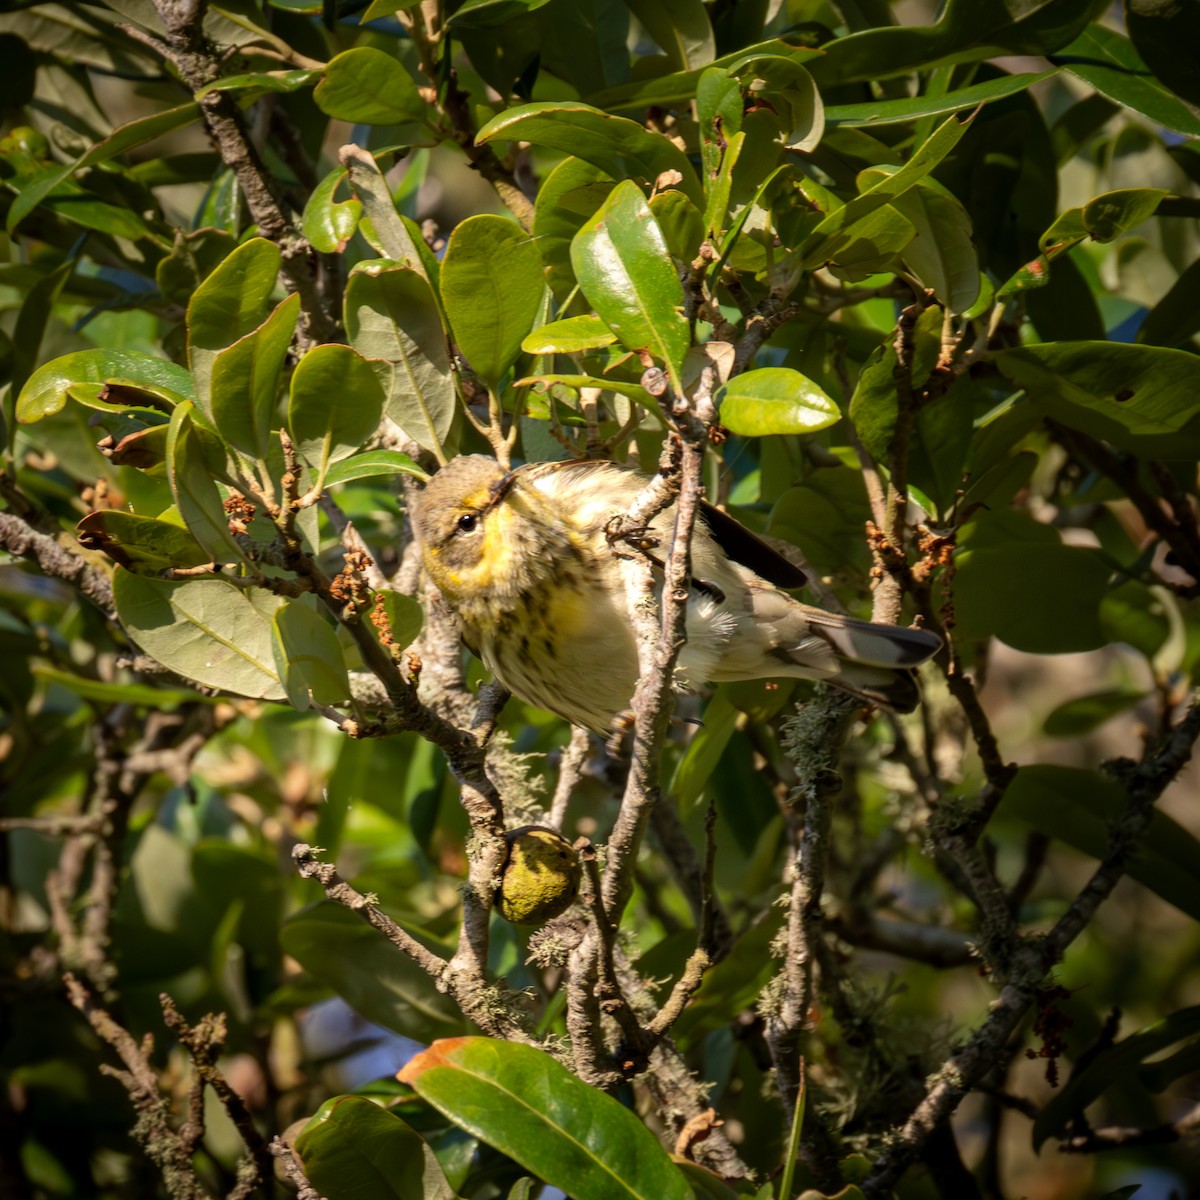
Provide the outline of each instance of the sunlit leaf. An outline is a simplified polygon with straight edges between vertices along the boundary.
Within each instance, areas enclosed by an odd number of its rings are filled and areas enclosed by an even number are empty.
[[[581,1200],[683,1200],[691,1195],[687,1182],[641,1120],[611,1097],[583,1083],[547,1053],[526,1045],[476,1037],[444,1039],[410,1061],[399,1075],[423,1098],[454,1121],[515,1160],[538,1177]]]

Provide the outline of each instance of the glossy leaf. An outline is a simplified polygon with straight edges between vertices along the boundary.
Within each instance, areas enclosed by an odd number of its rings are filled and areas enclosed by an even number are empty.
[[[550,172],[539,190],[535,204],[534,233],[537,246],[548,269],[548,280],[557,298],[564,299],[577,284],[570,259],[570,243],[580,228],[599,208],[611,192],[614,182],[605,172],[580,158],[567,157]]]
[[[431,281],[436,280],[436,270],[432,268],[420,234],[397,211],[391,192],[373,157],[364,151],[357,152],[345,161],[351,187],[362,206],[363,216],[360,228],[365,238],[384,256],[423,275]]]
[[[1005,54],[1039,55],[1060,49],[1083,31],[1096,6],[1088,0],[1052,0],[1035,4],[979,3],[974,0],[950,0],[941,9],[936,22],[880,26],[864,29],[824,44],[822,57],[813,64],[813,71],[821,85],[894,77],[918,68],[925,70],[944,63],[975,62]]]
[[[196,121],[200,115],[199,106],[192,101],[183,105],[158,112],[123,125],[71,163],[61,167],[56,166],[42,173],[33,184],[21,190],[10,206],[7,217],[7,229],[11,234],[23,219],[36,209],[59,185],[84,168],[108,161],[129,150]]]
[[[293,373],[288,409],[288,426],[298,451],[317,473],[318,481],[323,480],[329,465],[351,455],[377,428],[382,414],[384,394],[371,364],[348,346],[331,344],[315,347],[301,360]]]
[[[454,1194],[430,1146],[399,1117],[366,1097],[350,1095],[331,1098],[324,1103],[297,1138],[296,1149],[309,1182],[323,1195],[335,1200],[352,1197],[376,1200],[454,1200]]]
[[[70,388],[79,385],[103,385],[110,380],[127,380],[151,388],[163,388],[188,398],[194,398],[192,379],[188,372],[174,363],[134,351],[98,348],[75,352],[55,359],[36,370],[25,383],[16,401],[16,416],[23,423],[33,423],[60,411],[66,403]]]
[[[609,346],[616,342],[617,338],[600,318],[590,314],[586,314],[553,322],[535,330],[524,338],[521,348],[527,353],[533,354],[576,353],[581,351]]]
[[[104,553],[115,562],[137,573],[156,574],[167,568],[199,566],[212,561],[210,556],[195,540],[186,529],[177,524],[115,509],[91,512],[76,525],[76,537],[85,548]]]
[[[187,309],[188,355],[200,408],[211,414],[211,379],[214,361],[218,353],[258,328],[267,315],[268,301],[275,287],[282,254],[275,244],[262,238],[253,238],[232,251],[195,291]]]
[[[1125,0],[1123,7],[1127,31],[1137,53],[1159,80],[1195,109],[1200,106],[1200,81],[1197,77],[1192,49],[1200,43],[1200,11],[1192,4],[1164,3],[1159,0]]]
[[[702,203],[701,189],[691,164],[681,150],[666,137],[626,118],[615,116],[583,103],[566,101],[548,101],[517,106],[492,119],[477,133],[476,142],[482,144],[497,139],[525,141],[583,159],[616,179],[635,179],[651,185],[663,172],[678,171],[682,177],[680,188],[697,204]]]
[[[572,242],[571,257],[577,278],[590,303],[627,349],[648,352],[665,364],[678,386],[678,374],[690,341],[690,329],[682,314],[683,294],[679,278],[667,254],[665,240],[638,186],[631,181],[618,184],[600,210],[583,227]]]
[[[443,1039],[409,1061],[398,1077],[458,1125],[508,1155],[536,1176],[582,1200],[687,1200],[692,1194],[685,1179],[641,1120],[611,1097],[581,1082],[547,1053],[529,1046],[478,1037]]]
[[[1192,137],[1200,136],[1200,118],[1180,99],[1155,79],[1127,38],[1101,24],[1093,24],[1051,59],[1110,99],[1143,114],[1155,124]]]
[[[288,601],[277,609],[273,618],[273,646],[276,668],[291,704],[302,711],[309,709],[311,704],[330,705],[345,701],[351,693],[343,651],[332,626],[321,614],[302,601]]]
[[[854,228],[913,187],[930,173],[948,155],[964,134],[969,124],[951,116],[931,135],[902,167],[880,179],[875,179],[857,196],[842,207],[828,214],[810,235],[802,248],[805,263],[816,264],[834,258],[839,248],[854,235]]]
[[[217,354],[211,363],[211,409],[214,422],[227,442],[252,457],[266,459],[271,428],[277,427],[276,402],[280,377],[300,311],[300,296],[294,293],[281,303],[260,327]]]
[[[567,374],[542,374],[528,376],[516,381],[516,387],[534,384],[542,384],[548,386],[559,384],[575,389],[592,388],[602,391],[608,391],[630,398],[647,407],[654,407],[655,400],[641,385],[621,380],[583,375]]]
[[[175,582],[145,578],[118,567],[113,578],[114,602],[123,627],[143,651],[180,676],[230,694],[281,701],[285,693],[273,663],[270,619],[283,600],[261,589],[240,588],[223,579],[200,579]]]
[[[672,70],[686,70],[710,63],[715,56],[715,42],[707,11],[701,0],[626,0],[627,5],[648,33],[663,51]]]
[[[836,423],[841,415],[836,403],[813,381],[793,369],[769,367],[746,372],[733,378],[724,388],[719,407],[719,421],[732,432],[743,436],[812,433]]]
[[[995,361],[1000,371],[1019,387],[1024,387],[1038,410],[1071,426],[1124,447],[1170,458],[1193,457],[1200,431],[1200,415],[1195,404],[1196,362],[1194,355],[1166,348],[1086,341],[1016,347],[999,353]]]
[[[546,4],[549,0],[465,0],[446,21],[447,27],[459,29],[464,28],[492,28],[536,10]]]
[[[440,274],[440,288],[448,319],[458,345],[475,373],[493,390],[518,355],[522,341],[540,312],[544,288],[541,258],[533,241],[515,222],[493,214],[478,214],[457,224],[448,242]]]
[[[329,487],[361,479],[402,475],[408,475],[426,482],[430,476],[408,455],[392,450],[373,450],[354,455],[331,467],[325,477],[325,487]]]
[[[830,106],[825,109],[825,121],[831,126],[868,127],[900,123],[972,109],[980,105],[1016,94],[1055,75],[1057,68],[1035,74],[1027,73],[1003,76],[936,96],[928,95],[897,99],[883,99],[873,102]]]
[[[184,402],[172,414],[166,445],[167,477],[178,511],[187,528],[212,562],[223,564],[241,562],[244,556],[231,535],[221,496],[215,483],[205,443],[212,436],[201,431],[194,420],[192,402]]]
[[[653,196],[650,201],[650,209],[659,225],[672,257],[681,263],[691,263],[698,254],[705,235],[704,221],[701,213],[682,192],[670,190]]]
[[[456,415],[456,394],[444,332],[433,291],[423,274],[401,267],[359,270],[352,275],[346,294],[346,328],[352,344],[364,357],[391,363],[392,372],[385,400],[385,413],[422,447],[437,454],[448,437]]]
[[[363,203],[355,197],[339,201],[334,198],[338,187],[348,179],[348,172],[342,168],[329,173],[313,190],[305,206],[302,223],[304,237],[321,253],[340,253],[357,229]]]
[[[319,108],[330,116],[360,124],[377,125],[393,125],[421,119],[429,107],[422,98],[412,77],[397,59],[381,50],[367,46],[359,46],[342,52],[331,59],[313,96]]]
[[[604,89],[589,96],[591,104],[610,110],[641,110],[647,107],[670,107],[689,103],[696,94],[698,85],[705,68],[698,67],[688,71],[676,72]],[[728,69],[751,58],[766,55],[782,56],[798,63],[808,63],[821,55],[821,51],[809,47],[793,45],[781,39],[769,39],[717,57],[712,63],[713,67]]]
[[[962,314],[972,307],[980,293],[981,279],[980,266],[973,242],[970,217],[959,200],[935,181],[926,179],[891,202],[899,212],[913,227],[914,236],[903,249],[904,262],[924,286],[933,291],[938,300],[954,314]],[[875,179],[893,172],[890,168],[877,168],[863,172],[859,182]]]
[[[430,976],[354,913],[331,902],[323,902],[299,912],[284,923],[281,933],[281,946],[313,976],[332,989],[363,1017],[405,1036],[426,1042],[458,1031],[464,1022],[452,1000],[438,991]],[[400,922],[410,934],[440,954],[447,949],[415,925]]]

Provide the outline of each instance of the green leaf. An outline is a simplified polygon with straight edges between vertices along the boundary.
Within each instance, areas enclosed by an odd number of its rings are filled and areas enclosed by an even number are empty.
[[[304,712],[313,705],[332,705],[346,700],[350,693],[344,654],[332,625],[318,612],[302,601],[288,601],[277,609],[273,618],[273,646],[276,670],[284,684],[289,703]]]
[[[378,427],[382,414],[384,394],[371,364],[348,346],[329,344],[315,347],[302,359],[293,372],[288,409],[288,426],[299,453],[316,471],[318,486],[322,483],[329,465],[351,455]]]
[[[1143,1027],[1137,1032],[1102,1050],[1082,1069],[1072,1074],[1066,1084],[1038,1114],[1033,1126],[1033,1141],[1035,1152],[1049,1138],[1059,1134],[1073,1117],[1081,1113],[1110,1087],[1120,1086],[1147,1060],[1177,1043],[1200,1035],[1200,1005],[1193,1005],[1176,1011]]]
[[[94,511],[83,518],[76,526],[76,537],[85,548],[104,553],[115,562],[137,573],[156,574],[167,568],[199,566],[212,561],[211,556],[200,546],[186,529],[174,523],[114,509]]]
[[[1084,769],[1051,765],[1021,766],[998,811],[1016,818],[1098,860],[1107,853],[1113,827],[1129,804],[1124,789],[1107,777]],[[1200,896],[1194,883],[1200,871],[1200,841],[1166,814],[1156,810],[1146,834],[1129,865],[1129,876],[1194,919],[1200,919]]]
[[[586,297],[628,350],[647,351],[666,364],[676,390],[680,392],[679,371],[691,340],[688,323],[682,314],[683,296],[682,285],[671,262],[663,236],[638,185],[628,180],[615,187],[606,202],[573,239],[570,259]]]
[[[107,683],[82,677],[72,672],[64,671],[35,662],[31,667],[34,676],[47,683],[52,683],[78,696],[104,704],[131,704],[158,710],[172,711],[184,704],[206,703],[215,704],[217,699],[204,696],[192,690],[176,689],[133,683]]]
[[[1148,314],[1137,335],[1138,343],[1181,348],[1200,331],[1200,258],[1196,258],[1184,271]]]
[[[983,277],[973,241],[970,217],[956,197],[935,182],[928,179],[893,201],[897,209],[915,228],[915,236],[902,251],[905,263],[924,286],[932,290],[939,301],[953,314],[960,315],[971,309],[979,296]]]
[[[180,676],[225,692],[259,699],[282,700],[285,694],[272,660],[271,618],[282,599],[262,590],[241,588],[221,579],[200,579],[177,582],[149,579],[117,567],[113,580],[114,601],[122,626],[142,650]]]
[[[425,1042],[461,1030],[464,1021],[453,1002],[439,991],[427,973],[357,915],[333,902],[321,902],[289,918],[282,927],[281,944],[285,952],[297,960],[307,972],[332,989],[363,1017],[398,1033]],[[400,920],[407,932],[438,954],[447,955],[447,949],[417,926]]]
[[[80,385],[103,385],[114,379],[126,380],[152,389],[163,388],[188,398],[194,398],[192,379],[188,372],[174,363],[135,351],[97,348],[75,352],[55,359],[36,370],[25,383],[16,402],[16,418],[23,423],[33,423],[62,410],[71,388]]]
[[[568,354],[609,346],[616,342],[617,338],[600,318],[590,313],[549,323],[535,330],[523,339],[521,349],[527,353],[538,355],[559,353]]]
[[[350,1095],[327,1100],[298,1136],[295,1147],[307,1178],[319,1194],[338,1200],[354,1197],[374,1200],[454,1200],[454,1194],[430,1146],[398,1116],[365,1097]]]
[[[891,337],[874,351],[861,370],[849,406],[849,415],[863,444],[877,461],[885,463],[889,461],[898,408],[895,374],[897,359],[893,342]],[[941,313],[936,307],[930,307],[921,313],[913,328],[913,360],[911,373],[914,386],[921,388],[934,367],[940,349]]]
[[[1106,243],[1135,227],[1153,215],[1162,199],[1169,193],[1164,189],[1156,188],[1131,188],[1108,192],[1094,198],[1083,207],[1082,216],[1083,224],[1089,236],[1096,241]]]
[[[263,324],[215,356],[211,369],[211,408],[214,422],[227,442],[252,457],[266,459],[271,428],[276,425],[276,400],[280,376],[292,338],[300,308],[300,296],[294,293],[279,304]]]
[[[702,0],[626,0],[627,6],[664,53],[671,70],[687,70],[709,64],[715,56],[715,41],[711,24]]]
[[[1002,55],[1042,55],[1061,48],[1082,32],[1096,6],[1089,0],[1046,0],[1029,4],[981,3],[977,0],[949,0],[941,9],[937,22],[900,25],[876,25],[823,44],[821,57],[811,65],[820,85],[888,78],[951,63],[976,62]]]
[[[719,408],[719,421],[733,433],[750,437],[778,434],[812,433],[835,424],[842,416],[836,404],[821,387],[798,371],[786,368],[768,367],[747,372],[732,378],[723,390]]]
[[[368,268],[354,272],[347,289],[345,307],[347,332],[354,347],[366,358],[389,361],[393,369],[385,401],[386,414],[423,448],[439,456],[451,430],[456,414],[456,393],[445,336],[434,294],[424,274],[404,267]]]
[[[345,50],[331,59],[314,93],[317,106],[329,116],[360,124],[389,125],[421,120],[429,109],[412,77],[398,60],[381,50],[366,46]]]
[[[8,425],[9,452],[11,456],[16,430],[14,403],[34,369],[49,320],[64,289],[76,271],[78,260],[74,254],[41,276],[26,293],[21,303],[11,339],[5,334],[3,345],[5,361],[0,372],[0,379],[9,383],[3,411]]]
[[[678,186],[698,205],[704,203],[700,184],[686,155],[666,137],[626,118],[615,116],[583,103],[566,101],[549,101],[521,105],[507,110],[491,120],[477,133],[476,142],[482,144],[498,138],[514,141],[525,141],[583,159],[616,179],[630,179],[652,184],[663,172],[678,171],[683,179]]]
[[[213,480],[213,474],[203,441],[208,435],[200,430],[193,419],[193,403],[189,400],[174,409],[168,433],[166,449],[168,481],[179,513],[192,536],[212,561],[221,564],[242,562],[245,556],[231,535],[221,496]]]
[[[66,166],[56,166],[44,172],[29,186],[23,189],[11,204],[7,218],[7,230],[11,234],[20,222],[36,208],[52,191],[78,171],[90,166],[108,161],[130,149],[187,125],[200,118],[200,110],[197,104],[190,102],[125,124]]]
[[[354,197],[341,201],[335,200],[334,195],[339,185],[348,178],[348,172],[341,168],[329,173],[313,190],[305,206],[302,223],[304,237],[321,253],[340,253],[358,228],[358,222],[363,210],[362,202]]]
[[[971,121],[961,122],[952,115],[920,146],[902,167],[880,179],[872,177],[874,181],[844,206],[828,214],[812,232],[802,248],[802,255],[806,264],[815,265],[835,257],[840,247],[854,236],[855,227],[868,219],[925,178],[950,152],[963,136]]]
[[[541,310],[544,288],[541,258],[532,238],[511,220],[495,214],[478,214],[458,223],[450,237],[441,266],[440,291],[456,342],[474,371],[493,390],[520,352],[521,343]]]
[[[1193,137],[1200,136],[1200,119],[1186,104],[1160,83],[1148,69],[1129,40],[1117,32],[1099,24],[1092,24],[1051,60],[1084,81],[1104,96],[1147,117],[1156,125]]]
[[[652,410],[655,405],[654,398],[639,384],[613,379],[583,375],[563,374],[542,374],[523,377],[513,385],[518,387],[539,384],[548,386],[559,384],[575,389],[592,388],[625,396]]]
[[[1154,0],[1125,0],[1124,11],[1126,28],[1135,49],[1157,79],[1194,108],[1200,106],[1200,82],[1197,78],[1193,50],[1200,42],[1200,10],[1194,5]]]
[[[725,689],[720,689],[706,705],[701,726],[692,737],[674,772],[669,790],[685,813],[699,800],[710,781],[734,731],[739,714]]]
[[[222,77],[195,93],[197,101],[212,91],[238,93],[240,102],[245,103],[267,93],[289,94],[301,90],[321,77],[322,73],[319,69],[290,69],[276,71],[249,73]]]
[[[394,450],[373,450],[354,455],[330,468],[325,477],[325,488],[360,479],[403,474],[412,476],[424,482],[428,482],[429,476],[418,464],[407,455]]]
[[[365,151],[357,151],[345,161],[352,189],[362,205],[363,213],[361,228],[363,235],[380,253],[398,264],[411,268],[431,281],[436,280],[436,270],[431,268],[431,259],[418,230],[398,212],[390,190],[373,157]]]
[[[529,1046],[479,1037],[442,1039],[410,1061],[399,1077],[456,1124],[508,1155],[537,1177],[568,1192],[576,1200],[687,1200],[692,1193],[684,1178],[640,1118],[606,1094],[581,1082],[547,1053]]]
[[[1017,347],[997,353],[994,360],[999,370],[1015,384],[1024,388],[1039,412],[1127,449],[1170,459],[1195,457],[1200,440],[1200,416],[1196,404],[1196,356],[1172,349],[1107,342],[1082,341]]]
[[[1057,74],[1055,68],[1044,72],[1007,75],[936,96],[927,95],[898,99],[883,99],[874,102],[839,105],[826,108],[824,117],[830,126],[863,127],[889,125],[976,108],[981,104],[1014,95]]]
[[[563,301],[577,284],[570,259],[570,243],[583,224],[594,214],[611,192],[615,180],[598,168],[578,158],[568,156],[551,171],[539,189],[535,203],[534,232],[536,243],[548,270],[548,279],[557,298]]]
[[[842,572],[855,565],[865,571],[868,555],[862,536],[864,524],[870,513],[861,471],[842,467],[814,470],[801,485],[787,489],[780,497],[771,513],[767,531],[800,547],[808,561],[821,573]]]
[[[1102,626],[1108,641],[1128,644],[1151,660],[1167,641],[1171,631],[1171,623],[1163,597],[1136,579],[1128,579],[1107,593],[1101,605],[1100,616]]]
[[[650,208],[662,232],[672,257],[682,263],[690,263],[696,258],[705,235],[704,217],[693,203],[680,191],[671,190],[654,195],[650,201]]]
[[[641,110],[651,106],[668,108],[689,104],[696,95],[704,67],[698,67],[687,71],[677,72],[604,89],[591,95],[590,102],[597,107],[606,110]],[[716,58],[710,66],[728,69],[754,58],[771,55],[786,58],[796,63],[807,63],[820,57],[822,51],[792,44],[779,39],[772,39],[736,50]]]
[[[1126,688],[1118,688],[1075,698],[1060,705],[1047,715],[1043,725],[1043,732],[1050,737],[1078,737],[1089,733],[1113,717],[1128,710],[1144,699],[1147,693],[1141,690]]]
[[[967,642],[994,636],[1015,649],[1041,654],[1067,653],[1095,649],[1108,643],[1098,615],[1112,569],[1094,550],[1074,546],[1012,543],[973,549],[969,537],[956,558],[958,569],[954,580],[955,636]]]
[[[218,353],[258,328],[267,316],[267,305],[275,287],[282,254],[275,244],[263,238],[253,238],[234,249],[199,286],[192,297],[187,309],[188,355],[200,408],[211,416],[211,380],[214,361]]]
[[[382,609],[387,618],[393,646],[398,649],[405,649],[419,636],[424,626],[425,612],[421,604],[413,597],[392,591],[377,592],[377,597],[382,597]]]
[[[490,28],[518,18],[543,6],[550,0],[465,0],[444,23],[449,28]]]

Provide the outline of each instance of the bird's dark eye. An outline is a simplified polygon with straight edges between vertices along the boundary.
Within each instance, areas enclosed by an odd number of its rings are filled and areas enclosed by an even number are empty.
[[[458,518],[457,525],[458,531],[465,533],[471,533],[478,527],[478,515],[471,513],[465,513]]]

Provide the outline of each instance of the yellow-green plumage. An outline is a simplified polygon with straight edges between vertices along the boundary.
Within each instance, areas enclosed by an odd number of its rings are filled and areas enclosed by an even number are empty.
[[[601,733],[629,706],[638,673],[635,638],[624,578],[604,530],[612,518],[626,511],[647,481],[639,472],[608,462],[530,464],[508,473],[489,457],[459,457],[436,474],[414,505],[414,524],[428,574],[462,621],[465,640],[504,685],[520,698]],[[694,589],[688,605],[687,641],[679,660],[680,674],[691,684],[777,677],[822,679],[885,706],[908,710],[920,699],[911,668],[934,654],[941,642],[929,632],[853,621],[802,604],[727,554],[717,540],[732,522],[724,516],[720,532],[698,520],[692,539],[692,575],[704,584]],[[670,508],[655,518],[650,531],[666,545],[675,516]]]

